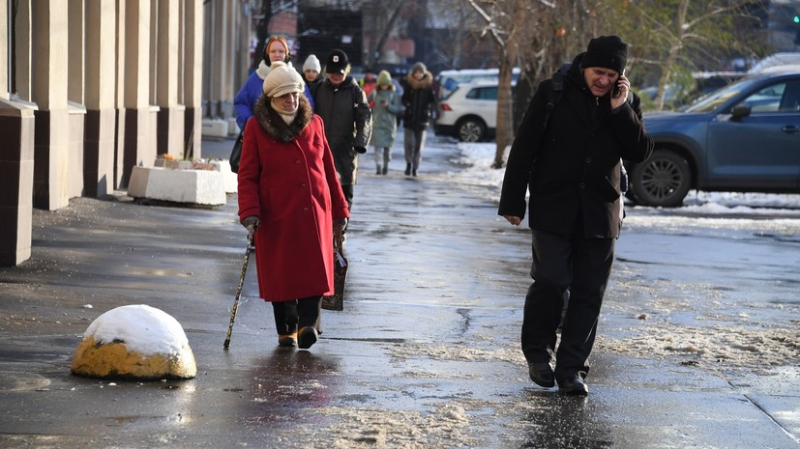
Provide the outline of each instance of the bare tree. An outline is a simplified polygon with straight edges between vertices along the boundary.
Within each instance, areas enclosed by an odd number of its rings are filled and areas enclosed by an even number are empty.
[[[372,22],[371,29],[367,32],[370,34],[372,47],[368,49],[365,67],[375,67],[381,59],[383,47],[394,29],[403,9],[407,5],[407,0],[372,0],[370,7],[370,14]]]
[[[660,72],[656,102],[657,109],[664,109],[667,85],[674,79],[676,73],[688,72],[695,69],[699,60],[707,61],[737,53],[749,54],[764,52],[761,40],[752,38],[752,34],[743,33],[738,29],[743,21],[758,21],[751,11],[755,9],[764,8],[763,2],[756,0],[663,0],[639,2],[623,2],[625,11],[621,11],[619,6],[610,9],[610,14],[620,17],[620,13],[628,14],[634,12],[635,21],[629,23],[629,33],[641,44],[647,44],[647,48],[640,52],[644,61],[656,66]]]
[[[495,159],[492,166],[496,168],[502,168],[504,164],[504,156],[506,148],[513,141],[513,128],[511,94],[512,71],[518,60],[519,49],[525,42],[530,23],[530,9],[526,0],[510,0],[482,1],[483,6],[479,4],[477,0],[464,0],[479,14],[483,21],[482,34],[488,36],[494,45],[498,56],[499,73],[496,136],[496,150]]]

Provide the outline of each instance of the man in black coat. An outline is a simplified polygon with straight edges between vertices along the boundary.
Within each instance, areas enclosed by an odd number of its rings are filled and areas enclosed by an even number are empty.
[[[642,163],[653,152],[654,142],[644,129],[638,97],[630,91],[630,83],[624,74],[628,45],[619,36],[600,36],[590,41],[587,51],[577,56],[566,74],[563,93],[550,114],[545,127],[547,105],[553,89],[552,80],[543,81],[539,86],[523,119],[511,149],[505,174],[498,213],[515,226],[520,224],[525,214],[526,188],[530,191],[528,223],[532,231],[532,283],[526,296],[521,338],[522,349],[528,363],[530,378],[540,386],[551,387],[558,383],[560,391],[574,395],[588,395],[585,379],[589,370],[588,360],[595,339],[600,308],[612,266],[615,242],[619,235],[621,223],[620,158]],[[569,300],[561,331],[561,342],[556,349],[557,333],[566,294],[569,290]],[[550,363],[555,352],[555,372]]]
[[[342,188],[351,212],[358,168],[358,155],[365,153],[371,137],[372,127],[372,115],[367,98],[355,79],[350,74],[351,67],[346,53],[339,49],[334,49],[328,55],[325,66],[326,79],[310,87],[315,103],[315,113],[323,119],[326,137],[330,146]]]

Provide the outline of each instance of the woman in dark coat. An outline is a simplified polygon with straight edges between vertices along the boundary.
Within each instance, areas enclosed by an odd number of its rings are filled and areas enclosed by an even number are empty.
[[[427,131],[432,113],[436,106],[436,101],[432,86],[433,82],[433,76],[422,62],[418,62],[413,66],[411,71],[406,78],[402,97],[402,101],[405,111],[403,118],[405,154],[407,164],[405,174],[416,176],[421,161],[421,157],[424,147]]]
[[[299,74],[292,68],[277,61],[262,85],[264,93],[256,104],[254,118],[246,124],[238,183],[239,218],[245,227],[254,229],[259,293],[264,300],[272,302],[280,345],[308,348],[317,340],[318,331],[315,326],[319,317],[321,297],[333,293],[333,227],[344,225],[349,212],[336,172],[331,151],[326,139],[322,120],[312,113],[311,105],[302,94],[304,85]]]

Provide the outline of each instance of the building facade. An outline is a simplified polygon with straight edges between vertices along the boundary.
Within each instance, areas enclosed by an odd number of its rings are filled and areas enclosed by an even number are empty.
[[[70,199],[81,196],[101,197],[126,186],[134,165],[152,166],[157,155],[166,153],[176,158],[197,157],[201,155],[203,23],[203,0],[0,0],[0,97],[0,133],[3,137],[0,155],[0,265],[17,265],[30,258],[32,208],[55,210],[67,206]]]

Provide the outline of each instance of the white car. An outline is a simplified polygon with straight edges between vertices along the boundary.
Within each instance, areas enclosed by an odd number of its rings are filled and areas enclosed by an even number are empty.
[[[498,86],[496,81],[492,82],[479,82],[460,85],[444,99],[439,101],[438,112],[434,125],[434,130],[437,135],[447,135],[457,137],[460,141],[469,142],[476,142],[488,139],[495,135],[497,107]]]

